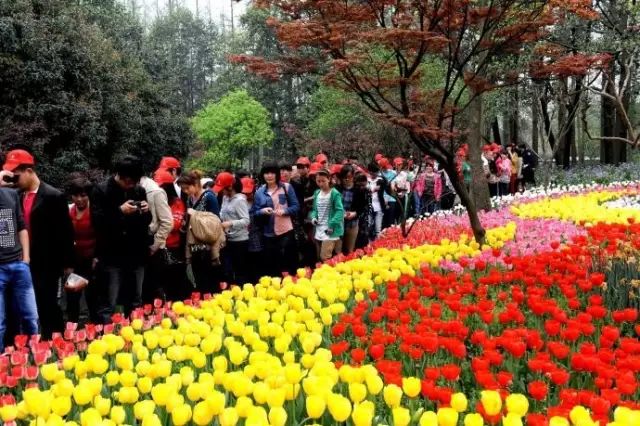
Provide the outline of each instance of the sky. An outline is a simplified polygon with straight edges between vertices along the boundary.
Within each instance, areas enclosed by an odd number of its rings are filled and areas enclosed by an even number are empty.
[[[182,4],[190,9],[195,13],[197,4],[200,17],[208,18],[210,14],[212,20],[218,24],[224,19],[226,25],[230,25],[231,13],[231,4],[232,0],[174,0],[174,2]],[[142,4],[146,6],[147,15],[147,19],[151,19],[155,18],[156,4],[158,5],[161,13],[166,9],[167,0],[137,0],[137,4],[140,5],[140,13]],[[234,21],[237,26],[239,22],[239,18],[246,8],[250,0],[241,0],[233,2],[233,9]],[[130,0],[121,0],[130,4]]]

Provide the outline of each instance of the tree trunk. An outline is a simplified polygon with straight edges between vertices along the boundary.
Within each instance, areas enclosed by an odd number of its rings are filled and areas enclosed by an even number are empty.
[[[518,86],[516,85],[510,91],[510,98],[509,119],[509,139],[505,140],[505,145],[508,145],[512,143],[518,144],[519,140],[519,97]]]
[[[567,138],[569,131],[567,124],[567,118],[568,114],[567,109],[567,87],[566,78],[559,81],[560,88],[557,102],[558,106],[557,126],[558,132],[557,146],[554,146],[554,158],[557,166],[566,169],[568,169],[570,165],[570,156],[568,151],[570,150],[569,140]]]
[[[505,112],[502,116],[502,133],[503,139],[502,137],[500,145],[506,146],[511,138],[510,129],[510,114],[509,112]]]
[[[547,96],[544,95],[539,97],[540,104],[544,127],[545,134],[548,139],[549,146],[553,152],[555,148],[556,143],[555,136],[553,130],[551,126],[551,118],[548,111],[548,105],[549,101]]]
[[[497,116],[495,116],[492,121],[491,124],[491,128],[494,142],[499,145],[502,145],[502,141],[501,136],[499,124]],[[482,115],[482,111],[480,111],[480,115]]]
[[[454,161],[453,160],[443,164],[445,172],[446,172],[456,192],[460,198],[462,204],[467,210],[467,214],[470,221],[470,225],[474,235],[474,239],[481,245],[485,243],[486,232],[480,221],[478,213],[478,209],[473,199],[468,192],[458,172]],[[485,190],[488,191],[487,185],[485,183]]]
[[[483,171],[481,155],[483,143],[482,132],[481,133],[482,126],[479,124],[483,122],[483,100],[482,95],[478,95],[473,99],[469,105],[469,115],[472,122],[478,124],[471,127],[468,137],[469,147],[469,159],[471,166],[472,173],[471,196],[477,209],[490,210],[491,207],[487,181]],[[495,133],[498,123],[497,118],[493,118],[492,127]],[[499,128],[497,132],[499,138]]]
[[[601,129],[600,134],[601,137],[611,137],[615,135],[616,121],[616,114],[614,105],[612,100],[604,95],[601,98],[601,121],[600,125]],[[601,140],[600,145],[600,162],[604,164],[616,164],[615,152],[617,147],[618,142],[607,140]],[[615,73],[615,63],[608,69],[609,81],[614,81]],[[609,93],[615,93],[615,92],[610,83],[607,87]]]
[[[622,53],[620,62],[621,64],[620,69],[619,86],[618,93],[623,93],[622,102],[623,110],[629,112],[631,93],[631,87],[622,87],[630,72],[629,68],[626,64],[627,53]],[[616,141],[614,151],[615,164],[623,163],[627,161],[627,143],[620,141]],[[616,136],[627,139],[629,137],[627,129],[624,124],[624,120],[618,110],[616,116],[615,132]]]
[[[532,150],[538,155],[539,133],[539,110],[538,105],[532,104],[532,123],[531,138]]]

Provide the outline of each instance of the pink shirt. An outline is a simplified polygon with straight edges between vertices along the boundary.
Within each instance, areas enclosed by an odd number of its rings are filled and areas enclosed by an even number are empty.
[[[293,230],[293,225],[290,216],[280,216],[274,215],[274,232],[276,236],[281,235]],[[278,187],[274,192],[270,193],[274,208],[274,210],[281,209],[287,209],[288,207],[287,199],[285,191],[282,187]],[[285,183],[284,184],[288,191],[292,190],[291,186]],[[284,204],[280,203],[281,194],[284,199]]]

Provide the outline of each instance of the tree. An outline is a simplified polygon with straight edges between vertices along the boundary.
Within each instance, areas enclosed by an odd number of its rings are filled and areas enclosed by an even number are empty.
[[[595,17],[588,0],[579,0],[567,3],[547,1],[513,0],[492,0],[485,2],[471,2],[463,0],[424,1],[352,0],[259,0],[256,4],[277,9],[279,15],[269,18],[269,24],[276,29],[278,38],[286,48],[278,60],[242,54],[231,59],[268,78],[276,79],[291,72],[315,72],[324,76],[325,81],[356,94],[364,104],[380,117],[406,129],[413,143],[422,151],[440,162],[467,210],[476,241],[484,242],[485,231],[479,219],[476,205],[464,186],[457,169],[456,155],[465,132],[459,125],[460,118],[481,93],[516,82],[521,74],[517,71],[492,66],[494,59],[518,55],[544,37],[548,26],[553,25],[559,17],[570,13],[589,18]],[[426,90],[421,81],[425,64],[438,62],[444,71],[440,87]],[[321,53],[320,61],[315,55]]]
[[[244,90],[237,90],[226,95],[219,102],[211,103],[197,113],[192,121],[193,128],[199,141],[205,146],[201,157],[192,160],[192,166],[206,170],[215,170],[241,167],[244,161],[252,150],[261,146],[266,146],[275,138],[270,126],[269,112]]]
[[[17,0],[12,2],[0,2],[0,81],[3,88],[0,92],[0,144],[4,150],[20,144],[34,151],[43,178],[60,186],[71,172],[95,169],[108,170],[116,156],[123,153],[133,153],[142,157],[147,168],[152,168],[163,154],[185,155],[192,137],[187,120],[167,102],[163,87],[152,83],[136,57],[114,48],[121,43],[107,34],[115,33],[121,15],[123,22],[129,22],[125,11],[113,3],[110,18],[94,19],[99,13],[93,9],[95,2]],[[104,8],[110,2],[103,2],[99,8]],[[113,25],[110,30],[100,25]]]

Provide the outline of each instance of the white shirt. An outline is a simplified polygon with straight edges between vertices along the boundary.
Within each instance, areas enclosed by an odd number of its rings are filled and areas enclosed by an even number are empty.
[[[339,238],[330,236],[326,232],[329,228],[328,224],[329,220],[331,205],[331,191],[325,194],[321,190],[318,194],[316,201],[317,215],[317,223],[315,229],[315,239],[319,241],[323,241],[338,240]]]
[[[371,193],[372,199],[372,208],[374,212],[381,212],[382,210],[379,197],[378,195],[379,187],[377,183],[377,175],[376,177],[368,179],[368,188]]]

